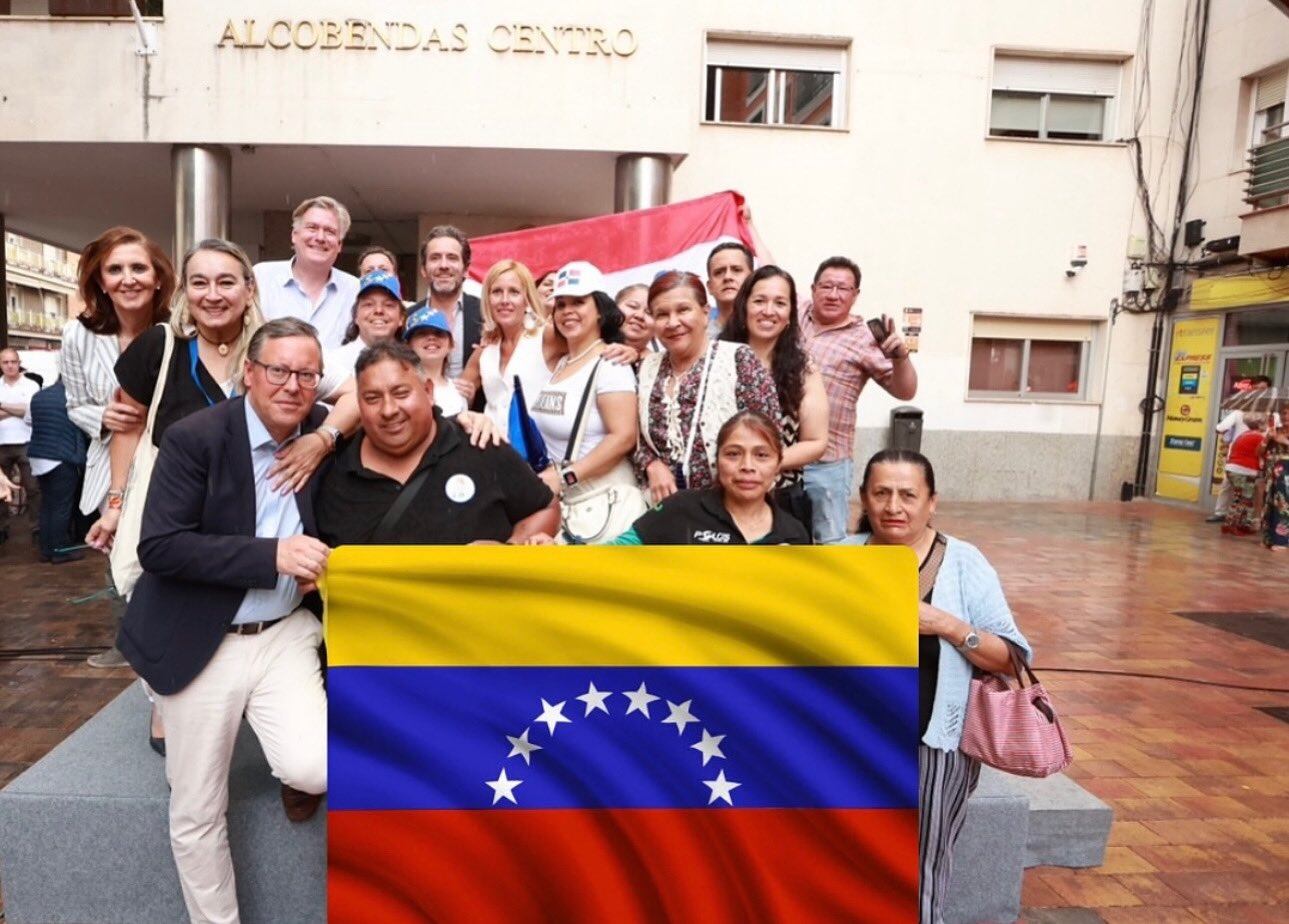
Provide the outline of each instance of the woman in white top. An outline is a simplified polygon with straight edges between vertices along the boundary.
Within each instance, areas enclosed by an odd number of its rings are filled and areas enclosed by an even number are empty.
[[[452,418],[467,412],[465,399],[447,376],[447,364],[453,345],[451,327],[444,313],[427,305],[413,312],[408,318],[403,337],[421,359],[422,367],[434,387],[434,403],[445,417]]]
[[[620,482],[625,489],[636,486],[629,459],[637,440],[635,376],[630,368],[603,360],[606,344],[622,342],[622,314],[604,290],[604,281],[597,268],[586,262],[569,263],[557,273],[553,322],[556,338],[565,344],[564,354],[541,389],[529,398],[530,415],[544,438],[552,465],[538,474],[552,490],[571,504],[600,484]],[[624,530],[644,507],[639,491],[634,490],[636,512],[623,525]],[[594,541],[608,541],[617,535],[601,535]],[[585,406],[579,427],[578,415],[585,399]]]
[[[122,352],[145,331],[168,318],[170,302],[176,287],[175,269],[165,252],[138,230],[119,226],[110,228],[83,249],[79,263],[78,290],[86,309],[63,328],[61,354],[61,374],[65,385],[69,419],[90,437],[80,508],[85,515],[100,510],[105,501],[111,480],[110,447],[115,434],[142,426],[142,413],[118,396],[119,385],[114,367]],[[125,665],[124,657],[113,647],[88,659],[93,666],[114,667]],[[125,605],[114,594],[113,610],[118,624]]]
[[[526,265],[513,260],[501,260],[489,269],[483,283],[481,305],[483,328],[480,347],[470,358],[462,377],[483,389],[486,400],[485,413],[502,433],[507,432],[515,376],[519,378],[528,403],[549,377],[552,366],[564,352],[564,344],[548,321],[545,305],[534,284]]]

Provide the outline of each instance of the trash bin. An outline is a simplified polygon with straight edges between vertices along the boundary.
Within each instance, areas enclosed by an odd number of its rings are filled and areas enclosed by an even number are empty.
[[[894,408],[891,413],[889,448],[916,451],[920,451],[923,426],[923,411],[917,407],[905,405]]]

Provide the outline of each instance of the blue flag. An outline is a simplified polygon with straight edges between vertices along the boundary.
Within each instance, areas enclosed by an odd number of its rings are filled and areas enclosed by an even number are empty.
[[[525,459],[535,472],[541,472],[551,464],[545,442],[539,429],[530,416],[519,376],[515,376],[513,397],[510,405],[508,427],[508,439],[514,449]]]

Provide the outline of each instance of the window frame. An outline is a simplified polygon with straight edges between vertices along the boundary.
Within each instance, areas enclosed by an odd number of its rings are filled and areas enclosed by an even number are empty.
[[[846,79],[850,72],[851,39],[846,37],[775,35],[710,31],[704,34],[703,41],[700,124],[706,125],[829,131],[848,131],[848,88]],[[786,122],[786,78],[791,73],[831,75],[831,107],[828,125]],[[722,119],[721,106],[724,72],[729,69],[758,70],[767,72],[764,104],[758,111],[765,119],[761,122]],[[746,45],[750,58],[744,62],[727,60],[730,55],[728,45]],[[713,55],[713,44],[727,46]],[[830,64],[828,57],[840,59]],[[813,51],[817,54],[817,60],[811,60]]]
[[[1017,401],[1049,403],[1085,403],[1089,401],[1089,371],[1092,341],[1045,337],[1040,335],[1021,337],[1007,337],[987,334],[977,335],[973,331],[968,352],[967,387],[967,399]],[[1026,390],[1030,366],[1031,346],[1034,341],[1073,343],[1080,347],[1078,370],[1079,388],[1076,392],[1035,392]],[[970,355],[977,339],[984,340],[1009,340],[1022,342],[1021,362],[1019,373],[1020,391],[1011,391],[973,389],[971,385],[971,370]]]
[[[990,140],[1052,143],[1080,145],[1121,146],[1125,143],[1117,137],[1126,89],[1131,86],[1129,68],[1132,58],[1129,53],[1106,51],[1059,51],[1003,46],[996,46],[991,49],[987,104],[985,118],[985,139]],[[1042,60],[1075,63],[1081,62],[1114,66],[1116,73],[1116,85],[1113,93],[1084,91],[1073,89],[998,87],[998,63],[1000,58]],[[1104,103],[1100,139],[1053,138],[1048,136],[1047,113],[1049,103],[1052,96],[1100,99]],[[1040,100],[1039,133],[1037,137],[1001,134],[995,134],[993,128],[994,101],[997,93],[1037,96]]]

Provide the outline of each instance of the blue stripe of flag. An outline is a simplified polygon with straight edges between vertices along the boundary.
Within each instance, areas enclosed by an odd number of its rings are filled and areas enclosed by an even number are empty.
[[[714,790],[705,781],[739,782],[729,793],[734,807],[907,808],[917,806],[917,668],[824,668],[756,667],[724,668],[512,667],[498,668],[344,667],[330,669],[328,685],[330,723],[329,804],[332,809],[462,809],[490,807],[496,791],[488,782],[521,780],[498,805],[510,808],[686,808],[707,806]],[[652,696],[649,719],[638,711],[627,715],[628,691],[637,692],[642,683]],[[589,685],[612,694],[603,701],[608,710],[586,713]],[[554,726],[538,721],[543,699],[571,721]],[[506,736],[521,738],[527,730],[527,742],[541,746],[525,761]],[[698,722],[666,723],[674,704],[680,721],[684,702]],[[703,732],[722,737],[704,766]]]

